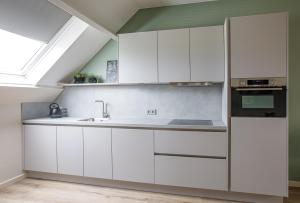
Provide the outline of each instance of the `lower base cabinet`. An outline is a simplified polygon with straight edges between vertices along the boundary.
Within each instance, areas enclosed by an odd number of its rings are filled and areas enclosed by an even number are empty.
[[[153,130],[131,129],[112,129],[112,133],[113,171],[113,179],[118,180],[146,183],[154,183],[154,161]]]
[[[228,190],[227,171],[227,159],[222,159],[200,158],[188,157],[170,156],[156,155],[155,158],[155,183],[163,185],[178,186],[186,187],[207,189],[220,190]]]
[[[227,163],[224,137],[227,138],[226,134],[218,133],[195,133],[179,131],[157,131],[142,129],[108,128],[94,127],[58,126],[29,125],[24,125],[24,132],[25,161],[24,168],[26,170],[88,177],[95,178],[119,180],[133,182],[185,187],[218,190],[228,190],[228,167]],[[218,149],[217,151],[206,150],[208,143],[217,143]],[[218,158],[201,157],[201,155],[210,156],[218,156]],[[203,147],[197,150],[197,146]]]
[[[56,145],[56,126],[29,125],[25,125],[24,128],[24,170],[52,173],[57,173]]]
[[[82,128],[80,127],[74,127],[61,126],[57,127],[57,155],[58,169],[58,173],[63,174],[81,176],[83,176],[83,137]]]
[[[112,171],[111,140],[111,129],[109,128],[83,127],[84,143],[84,176],[87,177],[99,178],[108,179],[112,179]]]

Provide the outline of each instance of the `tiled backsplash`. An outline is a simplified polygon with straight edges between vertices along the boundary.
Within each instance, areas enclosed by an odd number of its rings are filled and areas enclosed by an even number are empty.
[[[222,86],[198,87],[182,87],[167,85],[151,85],[129,86],[106,86],[72,87],[66,87],[62,94],[58,97],[56,102],[62,106],[68,108],[69,116],[76,117],[97,117],[101,116],[102,108],[102,103],[95,103],[95,100],[102,100],[108,103],[108,112],[112,118],[174,118],[197,119],[205,119],[220,120],[221,118]],[[154,116],[147,115],[147,109],[158,109],[158,115]]]

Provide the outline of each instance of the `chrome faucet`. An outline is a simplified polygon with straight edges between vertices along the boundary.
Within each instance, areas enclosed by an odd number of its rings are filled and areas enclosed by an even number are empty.
[[[96,103],[102,103],[102,114],[103,118],[109,118],[110,116],[107,111],[107,105],[109,105],[102,100],[95,100]]]

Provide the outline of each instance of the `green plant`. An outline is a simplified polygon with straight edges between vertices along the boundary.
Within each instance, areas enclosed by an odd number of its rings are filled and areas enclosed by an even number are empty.
[[[89,74],[87,78],[88,78],[88,83],[103,83],[104,81],[102,77],[97,75],[91,74]]]
[[[86,73],[79,72],[75,72],[77,73],[74,73],[73,77],[74,79],[74,83],[84,83],[86,79],[87,75]]]

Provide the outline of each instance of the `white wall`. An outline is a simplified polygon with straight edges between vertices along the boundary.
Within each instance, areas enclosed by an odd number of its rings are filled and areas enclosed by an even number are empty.
[[[2,85],[0,88],[0,184],[9,180],[17,176],[22,174],[22,134],[21,109],[21,102],[27,102],[40,101],[38,102],[52,101],[58,96],[62,89],[52,88],[40,88],[27,86],[21,86],[7,87]]]
[[[21,107],[20,103],[16,103],[12,104],[0,104],[0,163],[0,184],[5,181],[6,181],[23,173],[22,170],[22,138],[21,115]]]

